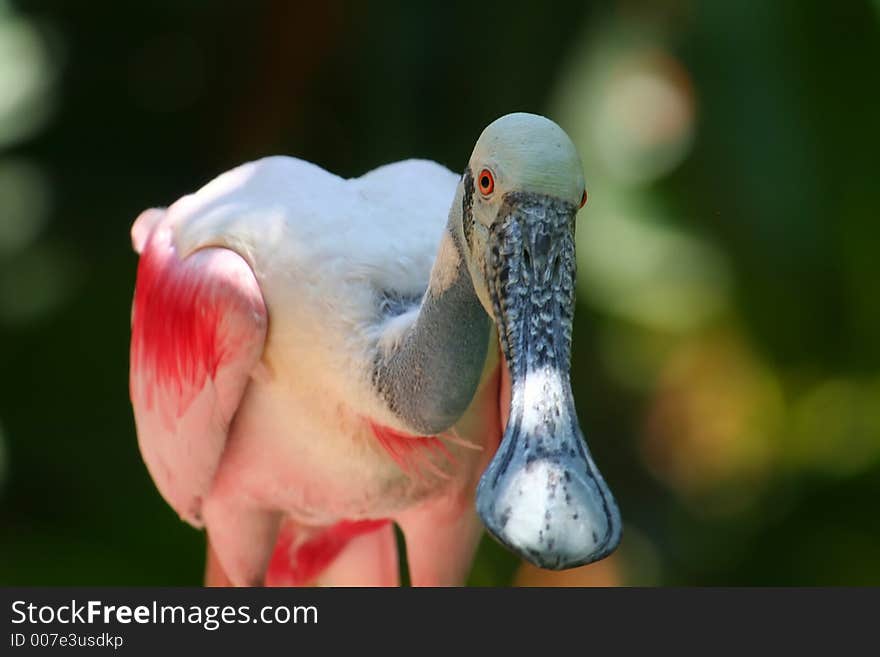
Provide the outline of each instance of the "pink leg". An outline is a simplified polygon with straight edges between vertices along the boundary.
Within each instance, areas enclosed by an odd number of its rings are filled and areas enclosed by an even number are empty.
[[[216,556],[216,564],[209,553],[209,560],[207,576],[219,578],[218,570],[232,586],[260,586],[264,584],[266,570],[274,547],[280,522],[280,514],[262,509],[241,507],[212,497],[206,501],[203,511],[212,553]]]
[[[353,538],[334,561],[330,564],[318,578],[316,584],[320,586],[373,586],[390,587],[399,586],[399,565],[397,549],[393,527],[390,523],[377,530]]]
[[[210,543],[210,539],[207,540],[207,553],[205,573],[205,587],[231,587],[232,583],[224,571],[214,550]]]
[[[463,586],[470,569],[472,560],[482,532],[482,527],[475,512],[472,498],[454,501],[447,498],[442,498],[402,514],[398,519],[406,540],[407,556],[412,586]]]

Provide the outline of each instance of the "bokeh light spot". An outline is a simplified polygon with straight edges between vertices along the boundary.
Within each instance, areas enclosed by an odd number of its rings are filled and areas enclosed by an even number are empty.
[[[821,382],[810,389],[795,402],[792,414],[792,430],[786,452],[789,460],[795,465],[838,476],[850,476],[868,468],[880,459],[880,382],[863,383],[847,379],[833,379]]]
[[[590,180],[597,190],[612,185],[636,186],[650,183],[674,170],[690,153],[696,130],[697,102],[690,74],[678,59],[666,48],[660,35],[643,31],[631,25],[611,24],[602,29],[596,38],[584,38],[583,43],[590,45],[575,52],[558,85],[555,104],[561,121],[579,148]],[[602,179],[600,186],[595,184],[597,177]]]
[[[730,275],[722,253],[705,242],[673,226],[651,221],[651,217],[662,215],[660,207],[649,199],[639,204],[629,199],[613,199],[608,195],[596,200],[593,216],[579,224],[577,234],[577,251],[579,283],[591,302],[604,311],[656,329],[672,331],[689,331],[704,324],[726,309]]]
[[[0,160],[0,257],[26,248],[37,238],[47,222],[51,204],[51,191],[49,183],[41,168],[31,162],[20,159],[6,158]]]
[[[687,341],[671,355],[662,372],[648,412],[642,442],[642,453],[648,467],[655,475],[689,500],[697,500],[703,511],[740,512],[756,499],[775,456],[785,416],[785,407],[781,384],[770,369],[760,361],[739,336],[730,332]],[[713,507],[705,501],[713,496],[721,505]]]
[[[10,325],[24,325],[49,315],[74,296],[83,277],[84,266],[77,254],[70,248],[52,244],[39,243],[33,247],[0,263],[0,322]]]
[[[30,21],[16,16],[0,5],[0,146],[12,144],[32,135],[42,128],[54,109],[53,89],[55,78],[55,66],[51,59],[45,40]]]
[[[674,58],[659,50],[648,49],[633,53],[618,63],[606,81],[592,125],[593,139],[606,168],[615,178],[626,183],[643,183],[652,181],[674,169],[690,151],[694,130],[695,104],[688,76]]]

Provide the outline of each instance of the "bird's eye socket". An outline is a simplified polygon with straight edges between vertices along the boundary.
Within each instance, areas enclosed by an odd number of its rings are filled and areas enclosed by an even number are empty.
[[[488,168],[483,168],[478,177],[478,184],[481,194],[488,195],[492,193],[494,189],[494,177],[492,173]]]
[[[588,195],[586,190],[584,190],[580,201],[579,208],[583,208],[585,204],[586,204],[588,199]]]

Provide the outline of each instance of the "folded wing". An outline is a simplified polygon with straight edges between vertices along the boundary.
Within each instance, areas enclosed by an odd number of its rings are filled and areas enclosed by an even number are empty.
[[[202,502],[209,492],[222,455],[231,424],[262,353],[267,332],[267,312],[257,280],[247,263],[233,251],[221,248],[204,248],[181,260],[174,247],[170,222],[163,210],[147,210],[136,221],[132,229],[133,243],[140,256],[132,316],[130,389],[141,452],[152,477],[164,498],[184,519],[196,526],[202,526]]]

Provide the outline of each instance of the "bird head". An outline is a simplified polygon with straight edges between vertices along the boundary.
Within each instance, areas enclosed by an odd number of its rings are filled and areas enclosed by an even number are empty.
[[[499,448],[482,476],[477,491],[477,510],[488,531],[512,550],[539,567],[558,569],[573,567],[601,559],[615,549],[621,536],[621,521],[613,496],[595,465],[579,427],[570,384],[570,347],[575,298],[575,226],[577,213],[587,199],[581,160],[572,141],[560,127],[545,117],[517,112],[491,122],[479,138],[462,179],[461,234],[476,295],[496,325],[511,385],[510,415]]]

